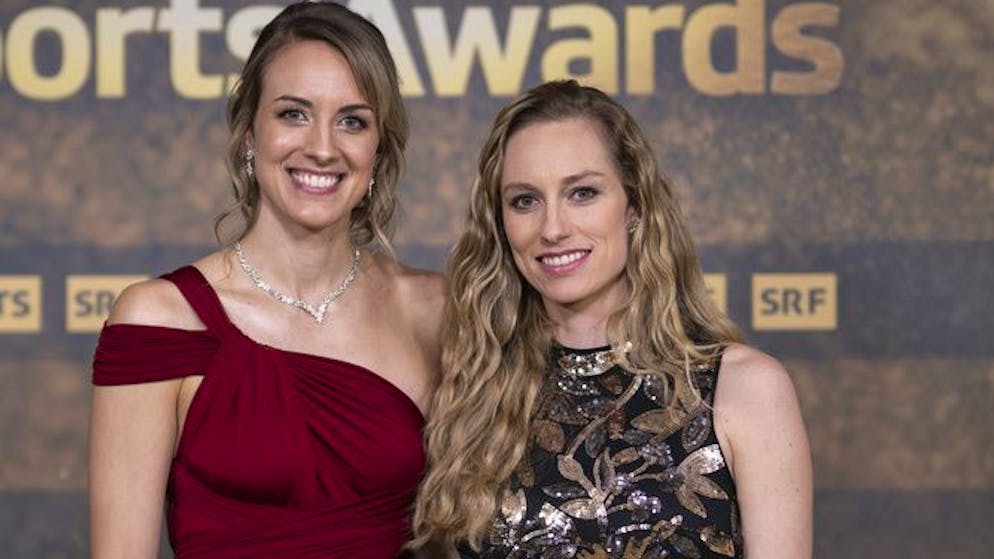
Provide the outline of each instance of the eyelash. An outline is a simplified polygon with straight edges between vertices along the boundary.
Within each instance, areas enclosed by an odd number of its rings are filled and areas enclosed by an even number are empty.
[[[528,210],[536,201],[536,197],[531,194],[522,194],[514,197],[510,200],[509,205],[514,209],[520,211]],[[527,207],[522,205],[522,201],[528,200],[531,204]]]
[[[366,120],[355,115],[345,115],[339,119],[339,123],[343,124],[346,129],[350,131],[358,131],[365,130],[368,126]],[[292,122],[299,122],[305,120],[306,116],[303,110],[296,108],[283,109],[277,113],[278,118],[284,120],[288,120]]]
[[[305,116],[303,111],[299,109],[295,108],[291,108],[282,110],[277,113],[278,118],[286,120],[297,121],[302,120]]]
[[[595,187],[589,186],[581,186],[573,189],[569,192],[569,197],[581,203],[589,201],[599,195],[599,191]],[[536,195],[527,193],[515,196],[508,202],[512,209],[522,211],[527,211],[536,201]],[[527,206],[522,203],[529,202]]]
[[[585,195],[580,198],[580,201],[587,201],[592,199],[598,195],[599,191],[595,187],[589,186],[582,186],[574,188],[570,193],[570,196],[573,197],[581,193]]]
[[[356,125],[350,125],[346,124],[346,128],[350,130],[363,130],[367,128],[367,122],[363,119],[357,116],[353,115],[346,115],[340,119],[340,122],[345,123],[348,121],[354,121]]]

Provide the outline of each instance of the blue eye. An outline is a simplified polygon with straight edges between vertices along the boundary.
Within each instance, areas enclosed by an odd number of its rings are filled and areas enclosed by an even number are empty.
[[[577,201],[588,201],[596,197],[599,193],[596,188],[587,186],[582,186],[576,188],[571,191],[570,196]]]
[[[531,194],[522,194],[514,197],[510,200],[509,205],[516,210],[522,211],[530,209],[537,204],[537,200],[535,196]]]
[[[306,119],[306,116],[302,110],[295,108],[291,108],[289,109],[285,109],[278,112],[278,118],[285,120],[296,121],[302,121]]]
[[[365,120],[359,117],[352,115],[348,115],[341,118],[340,122],[346,129],[358,131],[363,130],[367,128],[367,124]]]

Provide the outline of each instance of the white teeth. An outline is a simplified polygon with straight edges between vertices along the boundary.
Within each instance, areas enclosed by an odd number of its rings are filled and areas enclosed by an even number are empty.
[[[570,264],[583,257],[586,253],[586,251],[577,251],[562,255],[541,257],[541,260],[544,265],[555,267],[561,267]]]
[[[337,174],[332,175],[318,174],[297,171],[293,173],[294,179],[310,188],[323,189],[328,189],[335,185],[339,182],[341,175]]]

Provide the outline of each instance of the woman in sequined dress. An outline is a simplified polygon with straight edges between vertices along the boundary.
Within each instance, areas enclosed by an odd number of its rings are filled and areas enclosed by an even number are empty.
[[[481,154],[466,227],[449,260],[450,294],[443,322],[443,375],[427,430],[429,469],[417,500],[415,523],[418,544],[431,544],[466,557],[559,558],[678,558],[731,557],[802,559],[811,556],[812,486],[808,444],[792,383],[782,366],[769,356],[739,343],[736,328],[709,300],[692,243],[671,188],[657,168],[652,150],[628,112],[601,92],[570,81],[547,83],[524,94],[500,112]]]

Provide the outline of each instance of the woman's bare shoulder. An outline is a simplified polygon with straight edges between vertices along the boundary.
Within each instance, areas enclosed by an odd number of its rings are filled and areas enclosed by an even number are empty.
[[[730,444],[733,461],[741,461],[743,455],[757,449],[762,449],[770,437],[776,437],[784,444],[800,443],[804,436],[804,429],[798,399],[790,375],[778,360],[754,348],[739,344],[731,344],[723,354],[714,401],[715,419],[723,435]]]
[[[174,283],[162,278],[152,278],[129,286],[116,298],[106,324],[132,324],[150,326],[158,326],[191,330],[203,329],[205,326]],[[216,266],[216,254],[212,254],[192,264],[201,270],[211,269]]]
[[[372,267],[388,281],[393,285],[395,291],[407,308],[425,307],[430,308],[439,308],[444,300],[446,288],[446,282],[444,276],[440,273],[411,266],[397,260],[392,259],[385,255],[373,253],[374,262]]]
[[[446,297],[447,285],[443,275],[433,271],[416,268],[382,255],[378,255],[382,259],[376,266],[385,277],[383,281],[390,286],[389,291],[392,295],[380,303],[391,305],[396,317],[404,322],[417,336],[427,348],[434,352],[439,345],[439,339],[443,309]]]
[[[793,384],[787,371],[777,359],[755,348],[743,344],[733,343],[728,346],[723,353],[720,370],[719,391],[718,397],[724,400],[744,404],[759,401],[768,401],[772,397],[783,397],[794,394]]]
[[[447,283],[443,275],[434,271],[410,267],[402,264],[402,273],[399,278],[403,284],[403,288],[410,294],[418,294],[424,302],[433,306],[438,305],[444,300]]]

